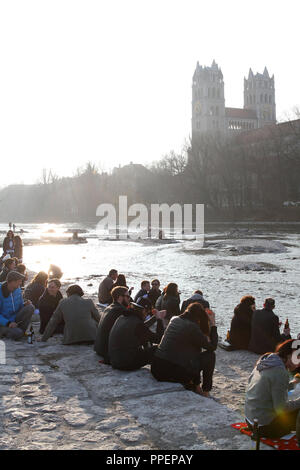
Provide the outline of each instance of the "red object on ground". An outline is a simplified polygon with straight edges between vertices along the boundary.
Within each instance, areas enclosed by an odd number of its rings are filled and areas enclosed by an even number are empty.
[[[294,435],[294,436],[287,440],[286,440],[282,438],[278,439],[274,439],[266,438],[263,437],[259,440],[263,443],[276,449],[277,450],[300,450],[298,446],[297,441],[296,435]],[[252,433],[251,431],[246,428],[248,428],[246,423],[234,423],[236,424],[231,424],[231,427],[250,437],[251,437]]]
[[[100,365],[101,364],[105,364],[104,360],[99,360]]]

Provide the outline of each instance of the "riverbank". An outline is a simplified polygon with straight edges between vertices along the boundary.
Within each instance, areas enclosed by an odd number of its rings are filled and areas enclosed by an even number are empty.
[[[0,449],[102,449],[109,450],[158,449],[162,450],[247,449],[251,448],[251,441],[230,427],[231,423],[240,421],[244,402],[244,394],[248,376],[256,360],[256,355],[246,352],[228,352],[218,349],[216,370],[212,395],[213,399],[206,399],[186,390],[179,384],[155,382],[147,366],[136,372],[120,372],[100,363],[91,346],[62,346],[61,337],[55,336],[46,343],[35,342],[33,346],[24,342],[14,343],[6,340],[7,365],[0,365]],[[33,327],[38,331],[38,324]]]

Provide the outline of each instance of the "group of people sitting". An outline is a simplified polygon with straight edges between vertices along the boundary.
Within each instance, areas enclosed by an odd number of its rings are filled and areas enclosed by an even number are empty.
[[[155,380],[180,383],[187,389],[208,398],[212,387],[218,341],[215,314],[199,289],[181,303],[177,284],[171,282],[161,291],[159,279],[142,281],[140,291],[132,298],[133,288],[128,288],[125,276],[113,268],[100,284],[98,294],[100,311],[91,299],[86,299],[80,286],[71,284],[66,291],[67,297],[62,297],[60,280],[42,272],[38,273],[22,292],[22,285],[26,277],[14,268],[7,273],[6,280],[0,284],[0,335],[13,339],[21,339],[31,322],[34,311],[39,313],[41,341],[47,341],[53,334],[63,333],[63,344],[92,344],[96,353],[103,359],[99,361],[122,371],[136,370],[148,364]],[[252,427],[255,419],[259,420],[261,435],[279,437],[295,427],[299,420],[300,398],[288,402],[289,372],[293,374],[293,387],[299,380],[295,374],[299,367],[294,355],[294,342],[287,328],[281,335],[279,319],[273,312],[275,305],[274,299],[266,299],[263,310],[256,310],[254,296],[245,296],[235,308],[228,339],[234,349],[248,349],[263,355],[258,361],[250,377],[246,395],[245,412],[248,426]]]

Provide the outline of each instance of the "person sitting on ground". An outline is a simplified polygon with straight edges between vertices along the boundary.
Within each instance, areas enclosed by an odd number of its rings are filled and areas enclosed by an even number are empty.
[[[114,286],[115,287],[126,287],[128,289],[130,297],[134,288],[132,287],[129,289],[127,285],[126,278],[124,274],[118,274],[117,280],[115,281]]]
[[[117,279],[118,275],[118,271],[115,269],[111,269],[109,272],[108,276],[104,278],[101,282],[99,286],[98,295],[99,303],[104,305],[108,305],[111,304],[112,300],[111,292],[114,286],[114,283]]]
[[[51,264],[48,271],[48,279],[58,279],[60,280],[62,278],[63,274],[62,270],[57,266],[52,264]]]
[[[137,303],[141,297],[148,296],[148,294],[150,290],[150,282],[147,280],[143,280],[141,283],[141,287],[140,289],[134,298],[134,303]]]
[[[16,269],[15,270],[24,276],[24,280],[22,282],[21,288],[25,288],[24,287],[25,282],[28,280],[28,275],[25,264],[19,263],[16,267]]]
[[[23,337],[31,321],[32,316],[34,312],[34,307],[30,301],[23,302],[22,292],[20,287],[24,278],[21,274],[15,271],[9,271],[6,281],[0,284],[0,337],[6,337],[15,340],[17,340]]]
[[[67,345],[72,344],[93,344],[96,337],[97,328],[100,318],[99,312],[91,299],[83,299],[84,292],[80,286],[76,285],[70,285],[67,290],[67,298],[60,301],[56,309],[48,323],[42,337],[42,341],[47,341],[54,333],[59,325],[63,322],[65,323],[63,340],[63,344]]]
[[[9,258],[5,260],[3,269],[1,273],[0,274],[0,282],[4,282],[6,280],[7,276],[10,271],[14,271],[16,268],[16,266],[14,258]]]
[[[149,343],[159,343],[164,331],[162,320],[163,315],[156,310],[153,311],[154,315],[149,320],[145,321],[148,314],[152,307],[150,301],[145,298],[141,298],[139,304],[131,303],[129,308],[118,318],[110,332],[108,349],[111,366],[115,369],[124,370],[136,370],[146,365],[151,363],[153,355],[157,346]],[[148,328],[152,326],[156,319],[157,324],[155,333]]]
[[[9,254],[12,258],[14,255],[15,249],[14,234],[12,230],[9,230],[7,233],[6,237],[4,238],[3,245],[3,249],[4,255],[5,255]]]
[[[148,299],[151,301],[152,307],[156,307],[155,306],[157,300],[161,295],[160,285],[160,281],[157,279],[153,279],[151,282],[151,288],[149,291],[148,295]]]
[[[42,271],[37,274],[36,274],[32,280],[26,287],[24,293],[24,298],[28,300],[31,300],[32,303],[35,307],[35,309],[38,309],[39,300],[40,298],[43,294],[46,288],[48,277],[47,273],[46,273]]]
[[[94,349],[98,355],[103,356],[105,365],[110,363],[108,352],[108,347],[109,335],[112,328],[116,320],[125,312],[129,305],[130,300],[130,296],[127,287],[114,287],[111,293],[113,301],[104,311],[102,315],[99,323],[95,342]]]
[[[294,340],[290,339],[278,345],[275,353],[268,353],[260,357],[250,376],[246,392],[245,409],[245,416],[249,429],[253,428],[254,420],[257,419],[259,426],[259,435],[262,437],[275,438],[279,438],[296,429],[297,416],[300,425],[300,398],[292,399],[288,401],[289,375],[288,371],[292,372],[299,366],[298,360],[300,349],[297,356],[297,348],[294,344]],[[300,445],[300,427],[297,430],[298,441]],[[294,354],[296,354],[296,364]]]
[[[234,315],[231,322],[231,327],[229,333],[229,342],[233,349],[240,350],[248,350],[250,340],[251,336],[251,328],[253,312],[255,309],[255,297],[248,295],[242,297],[239,304],[235,307],[234,311]]]
[[[166,319],[167,323],[173,316],[176,316],[180,314],[180,300],[177,283],[169,283],[164,289],[163,294],[157,299],[155,307],[159,310],[167,310]]]
[[[54,312],[57,308],[59,303],[63,297],[60,291],[61,286],[61,282],[57,279],[52,279],[48,281],[47,287],[44,292],[40,298],[38,303],[38,307],[40,314],[40,333],[43,334]],[[54,334],[62,334],[64,331],[64,322],[62,321],[57,327],[54,332]]]
[[[14,256],[18,259],[18,263],[22,263],[23,255],[23,243],[21,238],[19,235],[15,235],[14,238],[14,243],[15,247],[14,252]]]
[[[212,382],[215,364],[215,352],[218,342],[217,328],[215,324],[215,316],[214,312],[206,313],[203,307],[200,303],[194,303],[189,305],[184,313],[174,317],[170,321],[162,339],[154,355],[151,367],[151,371],[154,377],[159,381],[175,382],[183,384],[186,388],[204,396],[209,397],[209,393],[212,388]],[[203,375],[202,386],[201,385],[201,370]]]
[[[204,299],[203,294],[201,290],[195,290],[192,296],[186,300],[183,301],[181,308],[181,313],[185,313],[184,312],[191,303],[199,302],[204,308],[205,309],[210,308],[209,302],[208,301]]]
[[[279,317],[274,314],[273,310],[275,307],[275,300],[271,298],[267,298],[264,304],[264,308],[260,310],[255,310],[253,313],[251,325],[251,336],[249,346],[249,350],[258,354],[263,354],[267,352],[274,352],[278,344],[290,338],[290,330],[284,330],[283,334],[280,333]]]

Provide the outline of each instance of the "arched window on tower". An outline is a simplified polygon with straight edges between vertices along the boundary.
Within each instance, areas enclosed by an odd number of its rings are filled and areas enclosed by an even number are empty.
[[[209,87],[208,90],[208,97],[210,98],[211,91]]]
[[[272,102],[272,97],[273,96],[269,95],[269,104],[273,103]]]
[[[250,103],[252,106],[252,95],[250,95]]]
[[[263,103],[263,94],[261,94],[260,97],[260,103]]]
[[[268,97],[266,93],[265,96],[265,103],[268,103]]]
[[[214,86],[213,88],[212,91],[212,97],[215,98],[216,91]]]
[[[220,96],[220,89],[217,89],[217,97],[219,100]]]

